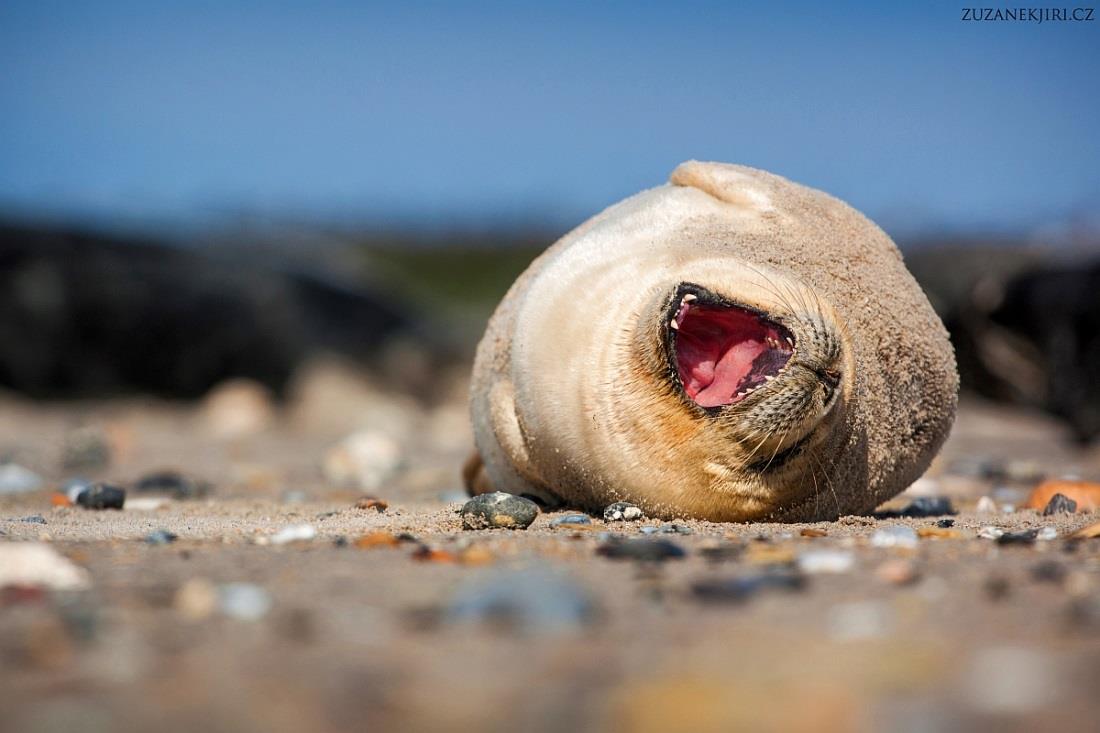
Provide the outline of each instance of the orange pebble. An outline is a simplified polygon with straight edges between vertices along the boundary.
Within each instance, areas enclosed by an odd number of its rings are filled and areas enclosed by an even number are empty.
[[[392,547],[398,545],[400,541],[392,533],[385,531],[375,531],[364,535],[358,538],[354,543],[356,547],[361,548],[388,547]]]
[[[1024,507],[1041,511],[1055,494],[1061,494],[1077,503],[1077,512],[1092,511],[1100,508],[1100,483],[1082,481],[1062,480],[1046,480],[1033,490],[1026,500]]]
[[[72,506],[73,502],[64,494],[59,492],[51,495],[50,502],[52,506],[59,507],[65,507]]]

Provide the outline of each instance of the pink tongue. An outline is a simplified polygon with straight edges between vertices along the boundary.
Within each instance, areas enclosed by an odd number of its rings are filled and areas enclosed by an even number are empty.
[[[710,362],[702,362],[694,366],[691,374],[692,382],[704,387],[693,396],[696,403],[704,407],[712,407],[729,403],[736,392],[736,388],[749,373],[756,358],[765,348],[764,344],[754,341],[744,341],[733,346],[722,355],[716,367]]]

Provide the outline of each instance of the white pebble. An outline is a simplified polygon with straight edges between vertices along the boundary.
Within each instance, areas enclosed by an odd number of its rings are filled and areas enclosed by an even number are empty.
[[[90,576],[85,569],[75,564],[48,545],[38,543],[8,542],[0,545],[0,588],[10,585],[39,587],[56,590],[82,590],[91,586]]]
[[[985,526],[980,528],[977,535],[979,538],[996,540],[997,539],[1004,535],[1004,531],[994,526]]]
[[[286,526],[270,538],[270,543],[276,545],[286,544],[297,541],[305,541],[312,540],[316,535],[316,529],[312,526],[307,524]]]
[[[851,552],[832,550],[814,550],[800,554],[797,561],[799,569],[804,573],[811,574],[838,574],[850,571],[854,564],[854,557]]]
[[[1050,541],[1058,538],[1058,531],[1053,527],[1042,527],[1035,538],[1040,541]]]
[[[252,584],[242,583],[232,583],[221,586],[218,590],[219,606],[223,614],[232,618],[249,621],[258,620],[267,614],[272,605],[271,597],[264,589]]]
[[[892,525],[878,530],[872,535],[871,542],[872,546],[877,547],[915,548],[918,543],[918,535],[914,529],[905,525]]]
[[[977,501],[976,510],[979,513],[997,513],[997,506],[993,499],[987,496],[983,496]]]

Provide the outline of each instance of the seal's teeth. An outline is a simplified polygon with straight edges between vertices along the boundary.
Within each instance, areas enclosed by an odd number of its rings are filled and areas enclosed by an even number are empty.
[[[672,329],[677,330],[679,329],[679,325],[677,321],[675,319],[671,320],[669,325]]]
[[[764,378],[766,382],[769,382],[771,381],[776,377],[772,376],[765,375]]]
[[[793,340],[789,337],[785,337],[786,342],[793,348],[794,344]]]
[[[683,296],[681,303],[689,303],[697,300],[697,296],[693,294],[688,293]]]

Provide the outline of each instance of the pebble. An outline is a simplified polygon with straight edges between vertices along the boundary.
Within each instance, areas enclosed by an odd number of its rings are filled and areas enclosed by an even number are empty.
[[[266,615],[272,607],[272,600],[267,591],[256,585],[245,583],[231,583],[220,586],[217,593],[218,605],[222,613],[231,618],[248,621],[258,620]]]
[[[962,537],[961,533],[957,530],[949,528],[942,528],[938,526],[932,527],[922,527],[917,529],[918,537],[923,538],[956,539]]]
[[[640,508],[628,502],[615,502],[604,509],[603,516],[606,521],[635,521],[644,518],[644,514]]]
[[[539,512],[538,504],[528,499],[502,492],[493,492],[475,497],[467,502],[461,509],[464,528],[471,530],[494,528],[525,529],[534,521]]]
[[[814,550],[800,554],[797,559],[797,565],[800,571],[807,574],[842,574],[850,571],[854,565],[854,556],[851,552],[835,550]]]
[[[684,525],[674,524],[664,524],[666,525],[641,527],[639,531],[643,534],[651,535],[652,534],[670,534],[689,535],[694,533],[693,529]]]
[[[42,524],[43,525],[47,524],[47,520],[40,515],[31,515],[20,518],[18,521],[26,523]]]
[[[726,543],[706,545],[699,549],[699,554],[707,560],[714,563],[737,559],[743,554],[745,549],[743,544],[734,542],[726,542]]]
[[[426,544],[418,544],[409,557],[420,562],[445,563],[456,563],[460,560],[455,554],[446,549],[436,548]]]
[[[1005,534],[1004,530],[993,526],[984,526],[979,529],[977,535],[979,538],[996,540]]]
[[[875,573],[876,577],[880,580],[895,585],[906,585],[911,583],[919,578],[915,565],[907,560],[897,559],[892,559],[882,563],[876,568]]]
[[[1076,503],[1076,511],[1092,511],[1100,509],[1100,483],[1083,481],[1058,479],[1045,481],[1035,488],[1028,496],[1025,502],[1024,507],[1040,510],[1047,506],[1050,501],[1055,495],[1060,494]]]
[[[35,491],[43,485],[43,480],[39,475],[17,464],[11,463],[2,463],[0,467],[0,495],[25,493]]]
[[[800,536],[810,538],[819,538],[829,536],[826,530],[815,528],[802,528],[799,533]]]
[[[280,545],[300,541],[306,541],[314,539],[317,533],[315,528],[312,525],[304,524],[292,525],[283,528],[267,539],[269,543],[275,545]]]
[[[899,510],[890,510],[875,512],[874,516],[878,518],[895,518],[900,517],[923,518],[946,515],[952,515],[957,513],[949,498],[941,496],[921,496],[913,499],[907,506]]]
[[[380,488],[397,473],[403,463],[403,455],[399,444],[394,438],[378,430],[363,430],[350,434],[325,454],[322,464],[323,473],[327,480],[341,487],[365,491],[372,491]]]
[[[941,519],[936,522],[936,526],[939,528],[950,528],[954,526],[956,520],[949,518],[944,518],[946,519]]]
[[[915,548],[918,543],[918,535],[914,529],[905,525],[891,525],[875,531],[871,538],[871,543],[873,547],[896,548]]]
[[[61,486],[61,491],[71,504],[75,504],[78,496],[84,491],[92,486],[94,482],[81,478],[70,478]]]
[[[1057,584],[1061,584],[1065,578],[1067,574],[1065,566],[1058,562],[1053,560],[1049,560],[1038,563],[1031,570],[1031,577],[1038,582],[1048,582]]]
[[[1049,516],[1061,513],[1074,514],[1077,509],[1077,502],[1060,493],[1055,493],[1042,510],[1042,516]]]
[[[773,569],[761,573],[733,578],[698,581],[692,585],[691,592],[696,599],[708,603],[739,603],[747,601],[758,592],[770,589],[791,592],[803,590],[806,584],[805,576],[799,572],[783,569]]]
[[[246,378],[234,378],[221,383],[210,390],[203,398],[200,407],[200,419],[208,431],[218,438],[227,439],[238,439],[261,432],[271,426],[275,421],[277,412],[272,392],[262,384]]]
[[[91,587],[91,578],[88,572],[59,553],[47,544],[26,542],[10,542],[0,544],[0,588],[11,586],[39,587],[54,590],[83,590]]]
[[[211,493],[212,487],[208,482],[196,480],[176,471],[166,470],[148,474],[139,479],[134,486],[134,490],[139,493],[164,494],[180,500],[196,499],[205,497]]]
[[[127,511],[155,511],[169,506],[172,500],[166,497],[150,496],[130,497],[126,502],[125,506]]]
[[[363,496],[355,502],[355,508],[365,510],[372,509],[380,513],[385,512],[388,507],[388,502],[373,496]]]
[[[580,630],[596,619],[596,606],[588,592],[569,576],[538,567],[521,570],[508,570],[469,580],[460,586],[443,611],[443,620],[450,625],[486,623],[528,635],[556,634]]]
[[[949,498],[941,496],[923,496],[915,499],[901,511],[902,516],[918,518],[947,515],[953,515],[957,513]]]
[[[990,600],[997,601],[1005,599],[1011,593],[1011,585],[1006,577],[1000,576],[990,576],[984,583],[984,589],[985,593]]]
[[[1053,527],[1042,527],[1038,532],[1036,536],[1036,540],[1041,541],[1050,541],[1058,538],[1058,531]]]
[[[382,547],[395,547],[400,544],[400,540],[390,532],[382,530],[377,530],[364,535],[355,540],[354,544],[356,548],[367,549]]]
[[[625,540],[611,540],[598,547],[596,551],[598,555],[612,559],[633,560],[643,562],[663,562],[676,559],[683,559],[687,553],[679,546],[669,540],[657,539],[627,539]]]
[[[144,541],[149,544],[156,545],[163,545],[172,543],[178,539],[178,535],[164,529],[158,529],[145,537]]]
[[[1016,545],[1021,544],[1026,545],[1030,545],[1035,542],[1039,532],[1038,528],[1015,532],[1005,532],[995,539],[998,545]]]
[[[549,522],[549,526],[556,527],[563,525],[586,525],[591,524],[591,520],[589,516],[582,514],[571,514],[553,519]]]
[[[997,513],[997,507],[995,501],[991,498],[987,496],[982,496],[978,501],[976,505],[975,511],[979,513]]]
[[[218,590],[211,582],[202,578],[192,578],[179,587],[175,595],[174,604],[176,611],[190,621],[201,621],[212,615],[218,606]]]
[[[96,483],[86,487],[76,496],[75,503],[89,509],[98,510],[111,509],[122,510],[126,496],[126,491],[119,487],[104,483]]]

